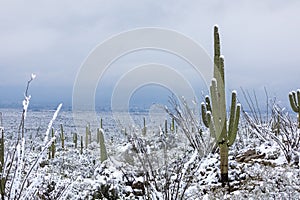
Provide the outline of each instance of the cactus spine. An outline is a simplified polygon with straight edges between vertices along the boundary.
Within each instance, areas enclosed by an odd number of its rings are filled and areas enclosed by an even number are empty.
[[[107,160],[108,156],[107,158],[107,153],[105,145],[104,134],[104,133],[103,129],[98,129],[99,133],[97,134],[99,134],[100,142],[100,161],[102,162],[106,160]]]
[[[234,143],[237,133],[241,107],[240,104],[237,104],[236,95],[236,91],[232,92],[229,124],[227,128],[226,106],[225,95],[224,62],[224,58],[220,52],[220,41],[218,29],[216,25],[214,28],[214,77],[211,83],[210,90],[211,102],[208,96],[205,99],[205,103],[201,103],[202,116],[203,122],[206,127],[209,127],[211,135],[214,138],[220,149],[220,160],[221,182],[223,183],[228,182],[228,147]]]
[[[293,91],[289,93],[289,99],[291,107],[294,112],[298,113],[298,128],[300,128],[300,89],[298,89],[297,92]]]
[[[60,134],[61,138],[61,141],[62,149],[64,149],[65,136],[64,135],[63,125],[61,124],[60,123],[61,132],[61,136]]]

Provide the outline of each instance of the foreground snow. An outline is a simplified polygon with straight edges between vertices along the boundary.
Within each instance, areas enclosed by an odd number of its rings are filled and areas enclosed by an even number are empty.
[[[229,184],[223,187],[219,180],[219,156],[218,152],[202,155],[191,147],[180,131],[176,133],[163,133],[159,127],[149,127],[146,136],[139,134],[139,129],[126,135],[120,131],[109,128],[105,128],[109,159],[102,163],[100,161],[100,148],[96,141],[91,142],[87,149],[83,148],[83,154],[80,154],[80,144],[76,150],[72,138],[72,130],[67,127],[65,148],[62,150],[59,136],[57,138],[55,159],[49,159],[47,153],[41,155],[38,168],[29,176],[22,198],[51,199],[181,199],[296,199],[300,196],[299,163],[295,162],[287,163],[285,156],[276,142],[272,141],[263,142],[254,135],[247,137],[243,136],[246,130],[241,129],[236,143],[230,148],[229,157]],[[36,133],[36,129],[32,128],[27,130],[26,147],[24,151],[25,161],[22,176],[26,175],[27,166],[31,166],[43,147],[44,135]],[[6,148],[14,141],[13,131],[7,131],[6,138]],[[60,120],[68,120],[68,118],[61,117]],[[117,134],[123,134],[123,136],[118,138]],[[27,119],[31,116],[29,111]],[[206,130],[203,134],[209,134]],[[109,117],[104,121],[109,121]]]

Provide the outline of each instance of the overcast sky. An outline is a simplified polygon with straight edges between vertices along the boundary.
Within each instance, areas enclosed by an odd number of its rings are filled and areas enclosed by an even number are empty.
[[[170,29],[181,32],[201,44],[212,56],[212,28],[214,24],[218,24],[220,28],[222,44],[222,52],[225,56],[226,77],[228,90],[237,89],[241,87],[263,93],[263,87],[267,88],[271,96],[277,95],[277,99],[287,102],[288,91],[300,88],[299,80],[300,72],[300,39],[300,1],[293,0],[237,1],[206,1],[202,0],[182,1],[143,1],[139,0],[115,1],[105,0],[83,1],[76,0],[62,1],[58,0],[48,1],[5,1],[1,0],[0,8],[0,103],[4,104],[21,101],[26,82],[32,72],[37,73],[37,78],[32,84],[31,92],[35,103],[40,104],[51,102],[71,102],[73,84],[80,66],[89,54],[97,45],[113,35],[135,28],[146,27],[158,27]]]

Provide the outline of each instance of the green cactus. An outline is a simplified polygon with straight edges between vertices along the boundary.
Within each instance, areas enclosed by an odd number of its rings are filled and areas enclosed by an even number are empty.
[[[89,134],[90,130],[89,132],[89,125],[87,125],[86,128],[85,141],[85,148],[87,149],[88,148]]]
[[[2,172],[4,161],[4,132],[2,127],[0,127],[0,131],[1,135],[0,140],[0,172]]]
[[[142,133],[145,137],[147,130],[145,117],[143,117],[143,124]]]
[[[211,111],[209,112],[213,111],[211,109],[210,99],[209,96],[206,96],[205,99],[205,103],[203,102],[202,101],[201,106],[202,120],[204,124],[207,128],[209,128],[209,124],[208,120],[209,120],[207,117],[207,111]]]
[[[165,121],[165,134],[167,134],[168,130],[168,123],[166,119]]]
[[[76,150],[77,148],[77,143],[78,137],[77,133],[74,133],[73,136],[73,140],[75,147]]]
[[[175,131],[175,120],[176,119],[172,118],[171,127],[170,126],[170,130],[173,134]]]
[[[51,158],[53,159],[55,156],[56,147],[55,146],[55,141],[53,141],[51,145]],[[52,139],[55,135],[54,130],[52,127]]]
[[[300,89],[298,89],[297,92],[293,91],[289,93],[289,99],[291,107],[294,112],[298,113],[298,128],[300,128]]]
[[[2,127],[0,127],[0,135],[1,133],[0,142],[0,173],[3,173],[4,158],[5,152],[4,153],[5,148],[4,139],[4,131]],[[0,176],[0,193],[3,198],[5,194],[6,178],[5,176]]]
[[[229,124],[227,127],[226,107],[225,92],[224,59],[220,52],[220,42],[218,28],[216,25],[214,28],[214,77],[211,84],[210,89],[211,101],[209,97],[205,97],[205,103],[201,103],[202,116],[203,122],[206,127],[209,127],[211,135],[214,138],[220,149],[220,160],[221,182],[223,183],[228,182],[228,147],[234,143],[237,133],[240,114],[241,105],[237,103],[236,96],[236,92],[232,92]]]
[[[64,149],[65,136],[64,135],[63,125],[61,124],[60,123],[61,132],[61,136],[60,134],[61,140],[62,149]]]
[[[100,141],[100,134],[99,133],[100,129],[98,127],[97,129],[97,142],[99,145]]]
[[[49,146],[48,149],[48,160],[52,159],[51,158],[51,146]]]
[[[81,140],[80,145],[81,145],[80,148],[80,153],[82,156],[83,152],[83,136],[81,136]]]
[[[100,140],[100,161],[102,162],[106,160],[107,160],[108,156],[107,158],[107,152],[106,150],[104,136],[103,129],[98,129],[98,132]]]

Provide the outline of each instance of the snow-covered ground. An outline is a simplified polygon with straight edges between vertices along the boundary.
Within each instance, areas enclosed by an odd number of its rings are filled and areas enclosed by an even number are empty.
[[[299,149],[294,152],[292,161],[288,164],[284,154],[278,143],[271,139],[267,141],[262,139],[245,127],[246,123],[242,119],[236,142],[230,147],[229,158],[229,184],[224,186],[219,181],[219,151],[203,155],[192,148],[187,139],[180,129],[176,132],[169,131],[164,133],[164,121],[158,124],[147,123],[147,131],[144,136],[139,128],[123,130],[118,129],[114,124],[111,113],[100,113],[99,115],[103,120],[103,127],[105,134],[105,140],[109,159],[100,163],[100,147],[97,142],[96,129],[100,126],[98,122],[90,124],[92,135],[91,143],[81,153],[80,144],[80,138],[76,149],[73,140],[73,134],[76,132],[85,138],[85,132],[78,133],[72,121],[72,113],[68,111],[61,111],[53,123],[53,127],[56,132],[56,153],[53,159],[48,157],[48,148],[44,153],[40,154],[44,147],[45,133],[55,111],[48,110],[32,111],[29,108],[25,123],[25,139],[24,166],[21,170],[21,180],[29,173],[30,168],[40,155],[39,163],[32,171],[28,177],[21,195],[21,199],[125,199],[261,199],[300,199],[300,174],[299,163],[295,157],[299,153]],[[15,109],[1,109],[5,136],[5,150],[7,155],[13,151],[21,118],[22,112]],[[61,146],[60,133],[60,124],[63,124],[66,139],[64,150]],[[133,115],[136,120],[142,127],[143,117],[150,121],[145,112]],[[13,177],[9,175],[7,187],[12,183]],[[209,135],[208,130],[204,129],[203,135]],[[83,119],[83,124],[88,123],[88,119]]]

